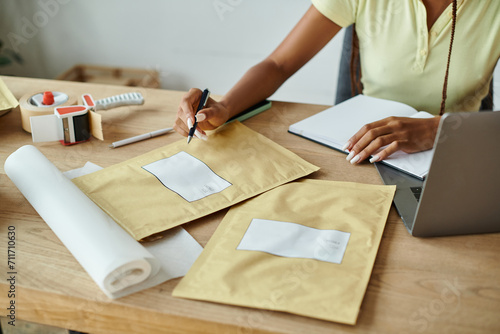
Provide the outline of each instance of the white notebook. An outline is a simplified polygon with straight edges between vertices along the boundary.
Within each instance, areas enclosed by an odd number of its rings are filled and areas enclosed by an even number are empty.
[[[364,125],[387,117],[394,116],[420,118],[429,118],[434,116],[426,112],[418,111],[403,103],[360,95],[354,97],[305,119],[289,126],[289,132],[341,151],[346,142]],[[411,154],[409,154],[399,151],[393,154],[386,159],[382,161],[384,163],[416,177],[423,179],[428,172],[432,160],[433,150],[429,150]]]

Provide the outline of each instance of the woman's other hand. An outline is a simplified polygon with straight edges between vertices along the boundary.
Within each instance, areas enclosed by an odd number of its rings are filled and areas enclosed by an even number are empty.
[[[425,118],[389,117],[378,121],[364,125],[355,135],[350,138],[344,147],[344,150],[348,150],[349,154],[346,159],[353,164],[359,163],[371,156],[370,162],[382,161],[397,151],[401,150],[407,153],[413,153],[426,150],[431,149],[433,146],[439,123],[441,117]]]

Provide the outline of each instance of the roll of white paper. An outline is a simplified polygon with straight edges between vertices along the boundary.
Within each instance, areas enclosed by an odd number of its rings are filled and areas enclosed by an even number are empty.
[[[172,238],[170,248],[177,248],[185,246],[187,241],[186,251],[192,255],[179,268],[167,273],[160,262],[143,246],[131,237],[67,178],[34,146],[28,145],[22,147],[8,157],[5,163],[5,172],[35,209],[96,283],[110,298],[116,298],[160,283],[174,277],[183,276],[202,249],[186,231],[177,231]]]

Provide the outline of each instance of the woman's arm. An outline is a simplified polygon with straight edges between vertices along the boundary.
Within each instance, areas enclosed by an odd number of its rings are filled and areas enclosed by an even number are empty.
[[[223,124],[231,117],[245,109],[272,95],[286,80],[305,64],[315,55],[337,34],[341,28],[323,15],[312,5],[285,39],[266,59],[249,69],[230,91],[219,102],[209,99],[207,107],[197,114],[199,134],[204,135],[203,130],[212,130]],[[194,124],[194,109],[197,105],[201,96],[201,90],[192,88],[183,98],[178,109],[177,118],[174,125],[174,129],[181,134],[187,136],[188,132],[188,121]]]

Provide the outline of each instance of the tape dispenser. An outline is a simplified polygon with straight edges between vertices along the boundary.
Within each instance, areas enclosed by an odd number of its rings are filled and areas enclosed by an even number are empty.
[[[101,115],[94,112],[97,110],[106,110],[117,107],[128,105],[143,105],[144,99],[140,93],[127,93],[110,97],[95,101],[90,94],[86,94],[82,95],[83,105],[62,106],[54,108],[54,114],[41,116],[30,116],[32,138],[34,142],[60,141],[64,145],[72,145],[90,140],[91,135],[103,141],[101,122]]]

